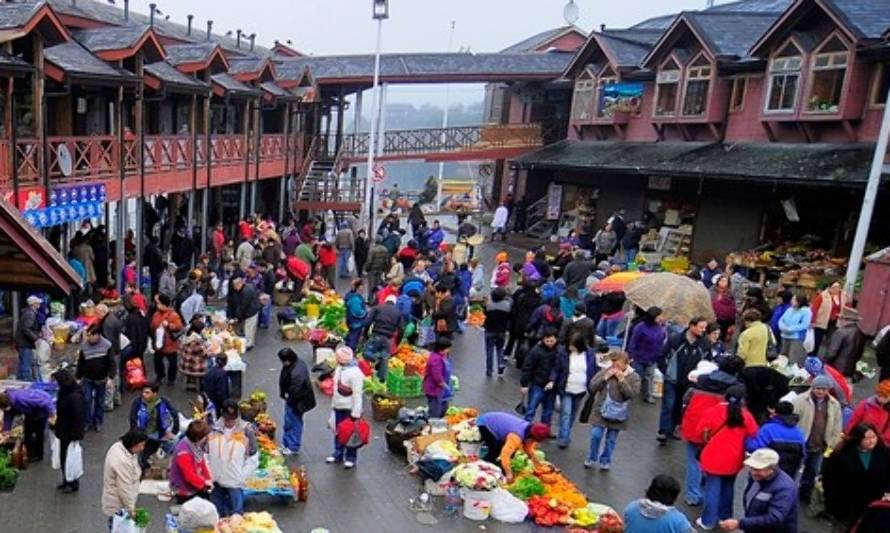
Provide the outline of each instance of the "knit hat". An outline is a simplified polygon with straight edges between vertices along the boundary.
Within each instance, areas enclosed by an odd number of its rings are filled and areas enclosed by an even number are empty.
[[[806,357],[804,364],[804,369],[812,376],[816,376],[821,374],[824,368],[824,364],[820,358],[812,356],[808,356],[810,357]]]
[[[508,256],[507,252],[503,251],[498,253],[495,257],[496,261],[499,263],[505,262],[508,260]]]
[[[876,387],[875,392],[880,396],[890,396],[890,379],[885,379],[880,382]]]
[[[831,389],[833,386],[833,382],[831,378],[824,374],[820,374],[813,380],[812,385],[812,389]],[[890,383],[888,383],[888,389],[890,389]]]
[[[529,429],[528,433],[528,437],[536,441],[540,442],[546,440],[550,437],[550,427],[544,424],[538,423],[533,423]]]

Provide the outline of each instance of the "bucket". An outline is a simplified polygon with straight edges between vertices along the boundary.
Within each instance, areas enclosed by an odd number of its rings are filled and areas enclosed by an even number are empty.
[[[459,442],[458,446],[461,453],[466,456],[473,456],[480,457],[482,442]]]
[[[651,394],[653,398],[663,398],[663,391],[664,379],[662,374],[659,369],[655,368],[653,371],[653,374],[651,388]]]
[[[471,520],[482,521],[489,519],[491,511],[491,504],[492,492],[485,492],[462,489],[461,494],[464,502],[463,511],[464,517]]]
[[[59,345],[64,345],[67,341],[70,335],[71,327],[67,324],[62,325],[52,326],[53,340],[54,344]]]
[[[315,351],[315,364],[319,364],[326,361],[328,359],[334,357],[334,350],[327,348],[317,348]]]

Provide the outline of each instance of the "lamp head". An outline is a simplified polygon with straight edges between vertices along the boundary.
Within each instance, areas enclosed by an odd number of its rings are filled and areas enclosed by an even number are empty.
[[[373,11],[372,18],[376,20],[381,20],[389,18],[389,0],[373,0]]]
[[[569,0],[567,4],[565,5],[563,14],[565,20],[567,24],[572,25],[578,20],[580,16],[580,12],[578,7],[573,0]]]

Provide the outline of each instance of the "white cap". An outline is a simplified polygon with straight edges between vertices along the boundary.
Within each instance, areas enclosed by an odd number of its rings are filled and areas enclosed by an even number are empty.
[[[386,296],[385,303],[390,303],[394,304],[398,301],[397,300],[396,296],[392,295]]]
[[[760,448],[752,453],[743,463],[750,468],[757,469],[762,469],[777,466],[779,462],[779,455],[775,450],[768,448]]]
[[[28,305],[41,304],[42,300],[38,297],[33,295],[28,297],[27,296],[26,302]]]

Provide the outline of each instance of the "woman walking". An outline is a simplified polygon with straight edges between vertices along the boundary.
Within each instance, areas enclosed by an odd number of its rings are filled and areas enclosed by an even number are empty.
[[[757,435],[758,427],[753,415],[744,407],[745,389],[743,385],[733,385],[725,392],[725,401],[713,406],[703,413],[696,430],[700,441],[705,443],[700,456],[701,470],[706,474],[703,511],[696,523],[701,529],[708,530],[713,529],[720,521],[732,518],[734,485],[738,472],[742,470],[745,456],[745,443],[747,438]]]
[[[569,343],[568,352],[562,351],[557,358],[553,373],[553,381],[561,404],[559,422],[559,428],[557,445],[563,449],[568,447],[571,437],[571,430],[582,401],[587,391],[587,386],[593,378],[597,370],[596,358],[585,342],[583,335],[574,334]]]
[[[812,320],[812,313],[809,307],[807,296],[798,294],[791,299],[791,307],[786,310],[778,322],[782,337],[781,354],[787,356],[790,363],[795,363],[802,366],[807,353],[803,343]]]
[[[610,353],[611,367],[596,374],[590,383],[589,393],[594,396],[592,428],[588,456],[584,463],[585,468],[592,468],[598,465],[601,470],[609,470],[619,431],[626,429],[631,399],[640,392],[640,378],[629,364],[629,357],[627,353],[618,351]],[[600,444],[605,434],[605,444],[600,452]]]
[[[357,460],[357,448],[343,446],[339,441],[336,428],[340,423],[348,418],[356,420],[361,417],[363,405],[362,401],[364,377],[355,360],[353,350],[345,345],[337,349],[335,356],[338,366],[334,373],[334,392],[332,400],[332,417],[334,421],[334,450],[332,455],[326,458],[328,464],[342,463],[347,470],[355,467]]]
[[[79,480],[68,481],[66,473],[66,462],[69,445],[78,444],[83,440],[85,431],[85,407],[82,390],[73,375],[68,371],[63,369],[56,372],[53,376],[59,386],[57,401],[55,422],[52,426],[55,437],[59,440],[60,461],[62,477],[62,483],[58,485],[57,489],[65,493],[77,492],[79,488]]]
[[[451,340],[446,337],[438,337],[429,356],[423,382],[423,390],[428,402],[428,410],[430,418],[441,418],[445,416],[451,394],[450,380],[451,376],[451,364],[449,360],[449,354],[452,344]]]
[[[641,320],[633,327],[628,345],[628,352],[631,358],[631,363],[635,371],[640,377],[642,381],[642,396],[644,401],[651,404],[655,403],[652,393],[652,384],[655,365],[660,358],[664,348],[666,334],[663,324],[662,311],[659,307],[653,306],[646,311]]]
[[[721,330],[720,340],[725,342],[731,335],[730,329],[735,325],[737,312],[736,303],[732,292],[732,288],[729,276],[725,275],[721,275],[712,288],[712,305],[716,318]]]

